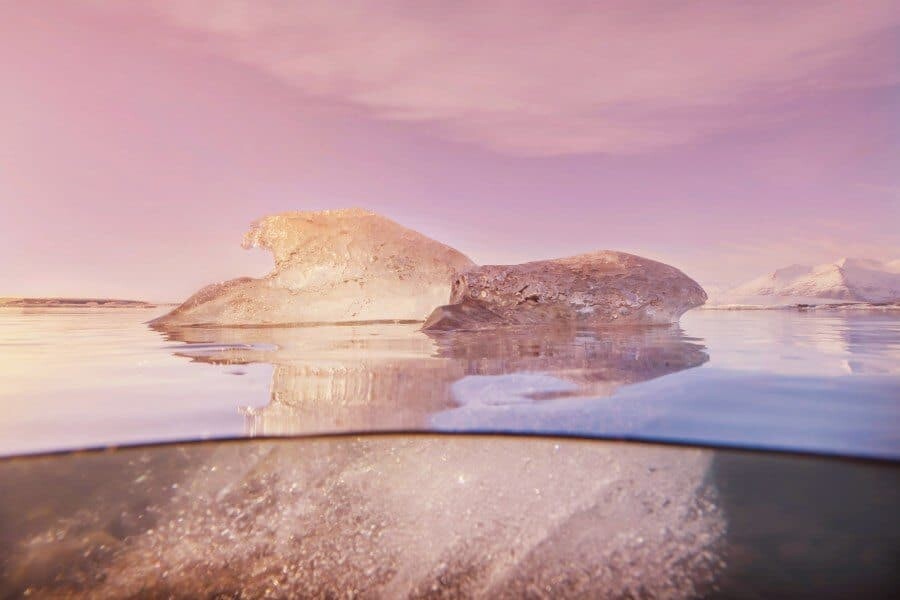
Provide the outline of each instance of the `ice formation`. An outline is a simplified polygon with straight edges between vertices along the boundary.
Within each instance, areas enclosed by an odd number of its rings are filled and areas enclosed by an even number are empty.
[[[244,247],[264,247],[274,254],[275,270],[263,279],[239,278],[205,287],[169,313],[151,322],[156,326],[205,325],[274,325],[390,321],[426,322],[426,329],[449,329],[508,324],[530,324],[565,321],[589,324],[630,323],[672,323],[683,313],[707,300],[700,285],[670,266],[625,253],[606,251],[512,266],[475,266],[466,256],[449,247],[364,209],[345,209],[314,212],[295,212],[270,216],[255,223],[244,239]]]
[[[171,312],[153,321],[152,325],[191,325],[202,324],[225,325],[321,323],[363,321],[422,321],[435,306],[446,303],[455,274],[474,265],[467,257],[455,250],[372,212],[360,208],[311,212],[293,212],[269,216],[255,223],[244,238],[244,248],[259,247],[271,250],[276,266],[268,276],[258,279],[244,277],[205,287]]]
[[[59,494],[42,494],[21,510],[29,519],[10,519],[2,540],[11,548],[0,587],[2,597],[163,598],[422,598],[623,597],[693,598],[708,593],[723,565],[721,552],[726,530],[725,516],[708,477],[713,451],[571,440],[456,436],[351,437],[202,444],[84,454],[32,461],[24,473],[13,463],[0,464],[0,475],[26,492],[52,481]],[[4,498],[5,510],[23,504],[14,493]]]
[[[676,322],[683,313],[706,302],[706,295],[701,286],[673,267],[634,255],[611,251],[601,251],[560,259],[532,262],[519,265],[495,265],[476,267],[460,274],[454,282],[450,304],[436,309],[425,323],[424,329],[475,329],[500,325],[529,325],[563,320],[593,325],[617,323],[646,323],[651,324]]]

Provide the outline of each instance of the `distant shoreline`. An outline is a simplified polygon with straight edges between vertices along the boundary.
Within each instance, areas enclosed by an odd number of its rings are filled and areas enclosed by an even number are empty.
[[[131,300],[100,298],[63,298],[59,297],[47,298],[27,298],[9,297],[0,299],[0,308],[141,308],[150,309],[165,306],[171,306],[171,303],[158,303],[136,300]]]
[[[825,302],[820,304],[802,303],[769,305],[749,304],[722,304],[704,305],[698,308],[705,310],[735,311],[742,310],[794,310],[799,311],[822,310],[854,310],[877,311],[900,311],[900,302],[871,303],[861,302]]]
[[[0,297],[0,308],[131,308],[152,309],[162,307],[175,306],[179,303],[167,302],[153,302],[137,300],[99,298],[75,298],[53,297],[40,298]],[[732,311],[793,310],[800,311],[823,310],[895,311],[900,311],[900,302],[873,303],[857,302],[826,302],[819,304],[801,303],[765,305],[757,304],[708,304],[698,307],[699,310]]]

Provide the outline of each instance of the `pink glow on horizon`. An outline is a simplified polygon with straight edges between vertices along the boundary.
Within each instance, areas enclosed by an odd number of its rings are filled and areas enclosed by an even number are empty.
[[[369,207],[460,249],[479,262],[515,262],[605,248],[631,251],[672,263],[704,283],[734,283],[791,263],[831,261],[843,255],[900,258],[900,114],[900,10],[894,2],[689,3],[662,9],[658,3],[639,2],[601,11],[583,3],[472,3],[447,12],[441,3],[368,4],[171,1],[137,3],[36,1],[3,8],[0,33],[0,295],[96,295],[176,300],[211,281],[266,271],[269,258],[240,250],[240,237],[251,220],[278,211],[351,206]]]

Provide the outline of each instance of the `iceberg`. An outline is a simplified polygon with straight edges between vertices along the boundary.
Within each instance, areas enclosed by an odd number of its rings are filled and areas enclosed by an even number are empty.
[[[674,267],[634,255],[612,251],[600,251],[566,258],[533,262],[517,265],[492,265],[477,267],[461,273],[453,284],[450,304],[436,308],[423,326],[427,330],[480,329],[503,325],[532,325],[560,321],[575,322],[587,325],[628,324],[666,324],[676,322],[685,311],[703,304],[708,297],[701,286]]]
[[[290,212],[266,217],[254,223],[244,238],[243,247],[268,249],[273,255],[276,268],[264,278],[243,277],[205,287],[167,314],[151,322],[153,326],[186,325],[217,325],[224,326],[385,321],[423,321],[434,307],[448,302],[451,284],[457,273],[474,266],[471,260],[459,252],[382,216],[363,209],[353,208],[336,210]]]
[[[592,326],[616,323],[651,324],[676,322],[682,313],[705,302],[706,294],[700,286],[677,269],[655,261],[620,252],[602,251],[566,258],[515,265],[477,266],[460,252],[363,208],[308,212],[291,212],[270,216],[254,223],[244,238],[244,248],[262,247],[272,252],[276,268],[264,278],[244,277],[206,286],[169,313],[151,322],[151,326],[241,326],[425,321],[425,329],[441,330],[567,322]]]

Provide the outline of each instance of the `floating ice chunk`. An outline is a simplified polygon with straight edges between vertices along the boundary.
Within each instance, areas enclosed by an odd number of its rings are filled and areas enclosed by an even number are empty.
[[[244,239],[244,247],[260,247],[272,251],[275,263],[274,271],[262,279],[241,278],[205,287],[171,312],[154,321],[154,325],[233,325],[323,323],[363,321],[423,321],[434,307],[446,303],[450,295],[450,285],[457,273],[474,265],[467,257],[455,250],[381,216],[361,208],[311,212],[292,212],[267,217],[253,224]]]
[[[476,329],[501,325],[525,325],[563,321],[575,321],[591,325],[618,323],[675,323],[683,313],[704,303],[707,297],[700,285],[673,267],[637,256],[613,251],[602,251],[567,258],[534,262],[517,265],[495,265],[476,267],[460,274],[453,285],[451,304],[437,308],[425,323],[424,329]]]

